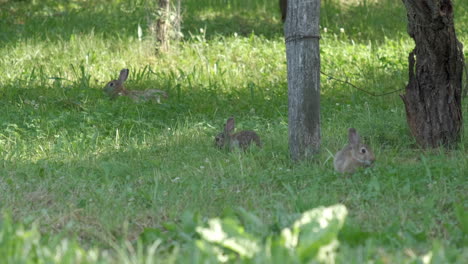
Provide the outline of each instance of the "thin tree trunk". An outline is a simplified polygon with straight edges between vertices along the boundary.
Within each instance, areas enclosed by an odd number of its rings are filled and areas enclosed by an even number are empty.
[[[159,0],[158,7],[158,11],[159,17],[156,24],[156,37],[158,48],[157,46],[157,51],[167,51],[169,47],[170,33],[170,23],[168,20],[170,9],[170,0]]]
[[[180,39],[182,33],[181,32],[181,19],[182,21],[181,12],[181,0],[177,0],[176,13],[176,18],[174,23],[174,27],[175,35],[176,33],[175,39],[178,40]]]
[[[279,0],[279,6],[280,8],[282,21],[285,22],[286,18],[287,8],[287,0]]]
[[[412,134],[420,145],[424,147],[437,147],[441,145],[447,145],[459,141],[462,127],[462,112],[461,103],[463,66],[464,62],[462,48],[462,44],[458,41],[455,33],[453,15],[453,6],[451,0],[402,0],[406,6],[408,21],[408,32],[417,45],[409,55],[409,82],[406,87],[406,93],[401,96],[406,108],[407,121]]]
[[[320,0],[289,0],[287,8],[287,14],[284,29],[285,34],[288,76],[289,126],[289,146],[292,160],[298,160],[303,159],[312,155],[318,152],[320,147],[320,64],[319,41],[319,30]]]

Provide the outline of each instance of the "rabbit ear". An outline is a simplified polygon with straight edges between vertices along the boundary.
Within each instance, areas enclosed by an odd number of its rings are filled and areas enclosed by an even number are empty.
[[[126,81],[126,78],[127,80],[129,74],[129,70],[127,69],[122,69],[120,72],[119,81],[122,82]]]
[[[229,133],[233,131],[235,126],[235,122],[233,117],[230,117],[227,121],[225,127],[225,133]]]
[[[349,131],[349,136],[348,134],[349,139],[349,143],[353,145],[355,145],[359,144],[360,140],[359,134],[357,132],[355,128],[349,128],[348,133]]]

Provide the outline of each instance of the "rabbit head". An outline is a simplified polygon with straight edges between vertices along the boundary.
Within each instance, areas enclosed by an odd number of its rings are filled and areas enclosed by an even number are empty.
[[[343,149],[336,153],[334,161],[334,166],[337,171],[343,173],[352,173],[356,171],[359,167],[368,167],[372,165],[375,161],[375,157],[373,152],[370,147],[365,144],[361,142],[360,137],[355,128],[349,128],[348,133],[348,137],[349,143]]]
[[[222,148],[230,145],[230,143],[232,135],[232,131],[233,131],[235,126],[235,122],[233,117],[230,117],[226,122],[223,132],[220,132],[215,138],[215,144],[218,148]]]
[[[118,80],[113,80],[107,83],[105,87],[103,89],[106,94],[113,99],[120,95],[123,95],[127,93],[127,91],[124,86],[124,83],[127,79],[129,74],[129,70],[127,69],[122,69],[119,76]]]

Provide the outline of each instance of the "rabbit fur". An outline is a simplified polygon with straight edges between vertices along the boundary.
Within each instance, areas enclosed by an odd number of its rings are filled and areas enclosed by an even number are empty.
[[[250,130],[246,130],[235,133],[232,133],[235,127],[234,117],[230,117],[226,122],[224,127],[224,131],[219,133],[215,138],[215,144],[218,148],[222,148],[226,147],[230,150],[241,147],[241,149],[246,150],[254,142],[258,147],[262,146],[260,138],[256,132]]]
[[[118,80],[113,80],[107,83],[103,90],[112,100],[119,96],[126,96],[130,98],[135,102],[157,101],[159,104],[161,96],[167,99],[167,93],[164,91],[156,89],[140,90],[127,90],[124,85],[124,83],[127,79],[129,74],[129,69],[122,69],[119,76]]]
[[[368,167],[372,165],[375,161],[375,157],[373,151],[367,145],[362,143],[360,137],[355,128],[349,128],[348,133],[348,137],[349,143],[343,149],[337,152],[334,158],[334,166],[335,170],[341,173],[354,173],[358,168],[363,167]]]

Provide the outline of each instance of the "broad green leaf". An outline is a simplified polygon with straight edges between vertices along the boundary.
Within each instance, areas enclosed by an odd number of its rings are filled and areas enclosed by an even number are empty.
[[[347,213],[345,206],[341,205],[335,205],[330,207],[321,207],[313,209],[302,214],[300,218],[293,224],[292,228],[287,228],[282,230],[281,237],[285,247],[296,251],[302,261],[306,262],[316,257],[320,257],[326,251],[333,251],[338,244],[337,239],[338,233],[344,223]]]
[[[230,250],[238,254],[242,257],[252,258],[260,249],[260,247],[258,239],[245,232],[243,227],[236,221],[230,218],[224,219],[215,218],[208,221],[208,228],[201,227],[197,227],[196,230],[200,235],[202,239],[206,241]]]
[[[246,229],[250,231],[254,234],[257,235],[264,236],[268,233],[268,229],[266,225],[262,222],[262,220],[252,213],[249,212],[243,208],[238,208],[237,212],[238,212],[239,217],[243,224]]]
[[[468,235],[468,214],[467,210],[464,209],[463,205],[459,204],[455,206],[455,214],[459,224],[460,228],[465,235]]]
[[[205,258],[205,263],[207,262],[209,263],[208,259],[213,258],[222,263],[226,262],[230,259],[228,254],[225,253],[221,248],[206,241],[202,240],[198,240],[195,242],[198,249],[199,249],[203,252],[206,259]]]

